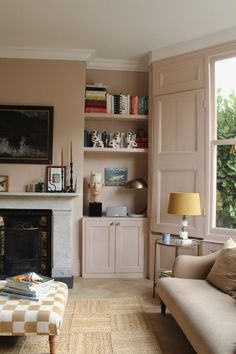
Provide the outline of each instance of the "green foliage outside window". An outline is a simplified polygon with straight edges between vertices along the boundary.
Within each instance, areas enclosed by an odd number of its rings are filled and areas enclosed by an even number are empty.
[[[216,217],[216,227],[229,228],[231,229],[236,228],[236,145],[217,145],[217,194]],[[218,88],[217,95],[217,139],[228,139],[236,137],[236,96],[234,91],[232,90],[228,98],[226,98],[221,95],[221,90]]]

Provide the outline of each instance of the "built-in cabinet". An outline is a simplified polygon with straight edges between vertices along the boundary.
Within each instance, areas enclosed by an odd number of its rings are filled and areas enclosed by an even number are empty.
[[[148,182],[148,147],[127,148],[124,139],[127,133],[140,134],[148,139],[149,127],[149,115],[99,113],[84,113],[84,129],[86,133],[95,130],[110,137],[116,132],[120,132],[122,136],[122,143],[120,148],[100,147],[84,147],[84,164],[83,213],[82,252],[82,277],[144,277],[146,271],[145,266],[145,249],[147,237],[147,218],[125,217],[106,217],[106,211],[108,207],[126,206],[127,213],[138,214],[147,207],[147,188],[140,190],[130,190],[121,185],[111,186],[106,183],[105,177],[107,168],[127,169],[127,180],[142,178]],[[89,82],[102,82],[109,87],[107,92],[113,94],[121,93],[140,96],[148,96],[147,76],[140,73],[118,73],[115,81],[110,78],[115,78],[114,73],[103,73],[107,80],[101,77],[99,72],[93,70],[87,74]],[[101,198],[102,204],[102,217],[88,217],[89,193],[89,180],[92,170],[101,173],[104,185]]]
[[[205,123],[206,109],[204,70],[204,55],[186,55],[154,63],[152,69],[153,76],[152,117],[152,136],[154,136],[151,160],[152,164],[152,173],[151,177],[152,183],[151,218],[150,261],[150,269],[153,269],[153,246],[156,233],[169,232],[175,235],[179,235],[180,216],[171,215],[167,213],[170,192],[200,192],[202,211],[204,211],[205,195],[204,187],[205,173]],[[204,215],[195,217],[188,217],[188,229],[190,237],[203,238],[204,230]],[[172,257],[167,249],[164,257],[160,257],[161,262],[169,263],[168,257]]]
[[[153,64],[153,94],[154,96],[173,93],[191,90],[200,88],[204,87],[204,64],[203,55],[199,54],[198,55],[194,54],[195,55],[187,55],[176,58],[164,60]]]
[[[82,277],[144,277],[145,271],[144,262],[145,264],[145,241],[147,233],[147,218],[101,218],[85,217],[83,220],[83,235],[82,244],[83,256]]]
[[[205,129],[205,111],[204,68],[204,63],[203,56],[195,55],[181,57],[181,59],[169,60],[153,64],[153,123],[152,125],[153,133],[156,137],[153,142],[153,149],[152,160],[153,166],[152,171],[152,201],[151,230],[157,232],[169,231],[170,233],[179,234],[179,216],[171,215],[167,213],[169,197],[170,192],[199,192],[201,198],[202,210],[204,207],[204,173],[205,137],[204,133]],[[188,229],[190,236],[203,238],[203,217],[188,217],[189,225]]]

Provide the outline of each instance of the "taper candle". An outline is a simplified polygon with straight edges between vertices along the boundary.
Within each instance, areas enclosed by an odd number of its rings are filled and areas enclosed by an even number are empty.
[[[70,144],[70,163],[74,162],[72,160],[72,141]]]
[[[48,181],[51,182],[51,161],[49,161],[48,175]]]
[[[61,148],[61,166],[63,166],[63,148]]]

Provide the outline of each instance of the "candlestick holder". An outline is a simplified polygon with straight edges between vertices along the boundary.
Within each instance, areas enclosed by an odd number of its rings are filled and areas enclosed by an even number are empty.
[[[61,192],[64,192],[64,168],[62,165],[61,170]]]
[[[67,187],[67,192],[75,192],[73,185],[73,162],[70,162],[70,184],[68,188]]]

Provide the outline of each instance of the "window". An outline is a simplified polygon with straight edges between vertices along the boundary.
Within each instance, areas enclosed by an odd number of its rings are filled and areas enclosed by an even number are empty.
[[[213,233],[219,233],[224,234],[227,228],[229,233],[236,233],[236,78],[235,74],[236,70],[236,56],[232,57],[214,59],[211,66],[212,80],[212,116],[211,137],[211,182],[212,191],[211,210],[212,214],[211,221]]]

